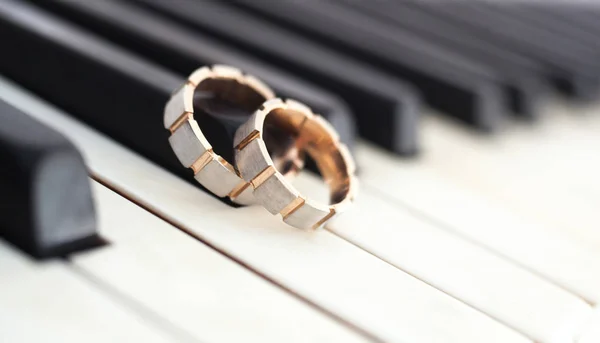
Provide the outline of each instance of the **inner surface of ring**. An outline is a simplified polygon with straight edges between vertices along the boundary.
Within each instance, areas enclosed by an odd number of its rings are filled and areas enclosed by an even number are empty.
[[[194,94],[194,118],[198,123],[203,133],[211,144],[214,152],[233,165],[234,158],[231,143],[236,130],[267,100],[262,94],[252,87],[232,78],[210,78],[202,81],[196,88]],[[285,175],[301,169],[303,161],[300,157],[292,139],[289,135],[279,133],[269,136],[270,144],[274,148],[269,151],[276,167]]]
[[[350,180],[349,169],[340,150],[337,147],[337,143],[324,126],[315,121],[308,119],[306,115],[299,111],[278,108],[272,111],[266,116],[264,128],[284,132],[293,137],[294,143],[301,154],[305,152],[309,154],[315,161],[325,181],[328,185],[330,189],[330,203],[335,204],[344,200],[347,196],[350,190]]]

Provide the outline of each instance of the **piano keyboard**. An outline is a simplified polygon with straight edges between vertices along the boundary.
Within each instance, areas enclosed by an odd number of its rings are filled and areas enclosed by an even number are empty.
[[[116,0],[68,2],[5,0],[0,2],[0,37],[7,43],[0,57],[0,102],[0,109],[20,114],[71,141],[84,158],[94,205],[98,244],[64,244],[43,258],[22,240],[51,245],[72,236],[41,232],[37,206],[16,213],[11,199],[2,195],[1,216],[33,212],[34,219],[17,221],[35,236],[24,239],[8,221],[0,221],[0,305],[0,341],[5,342],[253,342],[469,342],[600,343],[600,186],[596,179],[600,172],[600,126],[597,63],[600,8],[535,4],[502,6],[489,3],[365,2],[346,0],[292,2]],[[330,120],[354,152],[361,187],[354,207],[319,231],[304,231],[287,226],[260,207],[237,207],[206,193],[178,163],[168,146],[162,123],[163,104],[188,73],[201,65],[218,63],[233,65],[258,76],[284,96],[302,100]],[[317,175],[304,171],[294,183],[304,192],[326,200],[328,190]],[[0,159],[24,148],[0,129]],[[0,172],[0,189],[20,189],[13,173]],[[30,162],[26,175],[44,175],[45,170]],[[89,199],[85,192],[60,195]],[[97,238],[87,226],[79,232]]]

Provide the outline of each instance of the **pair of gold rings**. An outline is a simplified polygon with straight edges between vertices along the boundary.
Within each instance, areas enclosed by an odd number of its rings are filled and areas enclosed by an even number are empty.
[[[193,72],[182,86],[172,96],[166,105],[164,115],[164,125],[171,133],[169,140],[171,147],[184,167],[192,169],[196,180],[211,192],[220,197],[228,197],[234,202],[244,205],[260,204],[273,214],[281,214],[283,221],[292,226],[304,229],[316,229],[347,207],[354,199],[357,186],[354,162],[346,146],[339,141],[339,137],[334,128],[324,119],[299,102],[276,98],[274,92],[260,80],[235,68],[221,65],[203,67]],[[236,130],[232,144],[234,161],[227,161],[215,153],[194,117],[194,95],[196,91],[211,92],[225,102],[234,104],[252,114],[248,120]],[[330,189],[330,204],[322,204],[302,196],[289,181],[303,168],[305,152],[313,158]]]

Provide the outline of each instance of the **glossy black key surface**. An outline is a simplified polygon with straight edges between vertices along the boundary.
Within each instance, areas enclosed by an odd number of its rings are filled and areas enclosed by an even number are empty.
[[[527,57],[497,47],[492,43],[474,36],[468,31],[452,25],[416,8],[405,7],[399,8],[396,3],[389,1],[372,2],[356,0],[337,0],[336,5],[354,9],[355,12],[367,15],[373,20],[390,24],[390,31],[407,31],[424,39],[469,57],[486,65],[497,72],[510,102],[510,110],[519,117],[529,119],[534,119],[538,117],[541,111],[541,103],[546,98],[547,92],[544,77],[548,71],[539,63]]]
[[[355,127],[354,122],[344,104],[330,94],[313,84],[306,83],[284,71],[273,68],[238,51],[224,46],[216,41],[188,31],[164,20],[157,16],[125,3],[105,0],[101,1],[52,2],[41,0],[36,0],[35,3],[64,17],[98,34],[102,35],[113,43],[120,44],[124,48],[135,51],[141,56],[164,66],[180,75],[186,75],[202,65],[223,64],[234,66],[259,78],[275,90],[278,96],[295,99],[305,103],[317,113],[321,114],[333,124],[343,140],[351,149],[355,140]]]
[[[238,9],[215,2],[199,2],[195,0],[178,0],[175,7],[172,3],[159,0],[134,0],[130,3],[142,5],[188,26],[197,31],[230,44],[287,71],[317,84],[342,97],[352,110],[361,136],[397,153],[404,154],[413,154],[417,148],[416,130],[418,110],[418,102],[412,90],[380,70],[373,68],[312,42],[297,34],[256,18]]]
[[[0,236],[34,257],[39,258],[61,256],[98,245],[101,241],[96,234],[96,222],[94,206],[86,167],[80,153],[65,137],[4,101],[2,89],[0,87]]]
[[[473,60],[440,47],[405,32],[392,32],[386,27],[377,22],[346,9],[341,9],[328,2],[322,1],[309,2],[303,1],[282,1],[276,2],[246,0],[225,3],[237,6],[259,17],[295,31],[323,44],[348,55],[386,70],[391,74],[404,79],[419,89],[427,103],[434,108],[464,121],[482,130],[494,130],[506,112],[506,106],[497,76],[489,69]]]
[[[75,26],[30,5],[8,1],[0,1],[0,39],[11,44],[11,49],[4,51],[0,60],[0,73],[4,74],[88,124],[198,187],[190,170],[183,168],[175,156],[168,142],[168,132],[163,126],[163,109],[172,92],[183,84],[184,78],[145,61]],[[208,115],[200,115],[196,118],[215,151],[227,159],[232,159],[232,136],[234,129],[226,127],[228,123]],[[335,101],[331,102],[325,97],[318,96],[319,106],[329,118],[347,120],[347,113]],[[240,117],[229,124],[240,125],[245,119]],[[296,86],[292,80],[287,80],[289,89]]]
[[[432,3],[412,0],[399,2],[398,6],[407,6],[420,8],[453,24],[471,31],[475,35],[494,43],[501,48],[517,52],[538,60],[549,67],[552,73],[552,79],[557,86],[568,94],[583,100],[595,98],[600,82],[598,72],[598,61],[593,50],[568,41],[535,26],[521,22],[513,18],[504,18],[492,15],[486,15],[459,3]]]

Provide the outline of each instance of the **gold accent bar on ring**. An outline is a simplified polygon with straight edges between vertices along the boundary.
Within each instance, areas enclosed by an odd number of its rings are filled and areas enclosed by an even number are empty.
[[[169,127],[169,131],[172,133],[174,132],[180,127],[187,121],[193,119],[193,113],[189,112],[185,112],[181,114],[181,116]]]
[[[254,130],[235,147],[235,149],[240,150],[241,150],[254,140],[260,137],[260,133],[258,130]]]
[[[298,197],[291,202],[282,210],[280,212],[281,215],[284,220],[290,215],[296,211],[305,204],[305,199],[301,197]]]
[[[272,176],[275,174],[276,170],[272,165],[269,165],[251,180],[250,182],[255,189],[257,188],[265,182]]]
[[[194,175],[201,171],[210,161],[212,157],[213,152],[212,149],[204,152],[190,167],[193,171]]]

